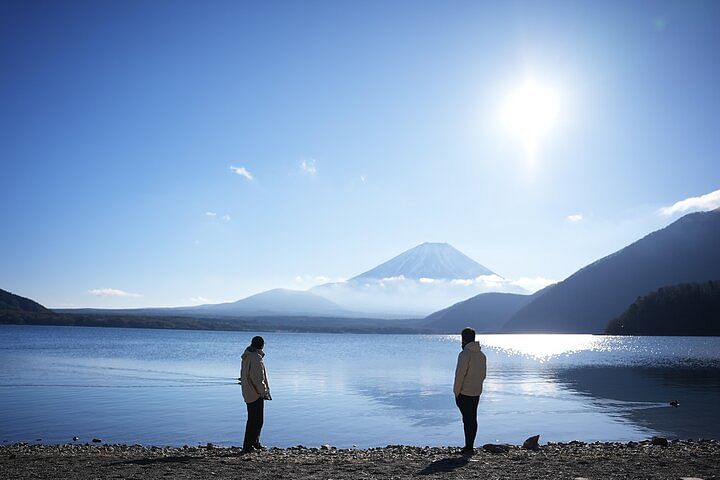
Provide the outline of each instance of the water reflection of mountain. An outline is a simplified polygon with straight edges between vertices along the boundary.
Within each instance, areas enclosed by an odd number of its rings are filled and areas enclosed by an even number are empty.
[[[720,368],[714,367],[685,368],[681,367],[582,367],[556,370],[552,374],[556,380],[576,392],[588,395],[599,408],[611,410],[616,414],[638,425],[660,432],[669,437],[688,438],[720,438]],[[669,405],[670,400],[677,400],[681,403],[677,409]],[[613,402],[623,402],[616,406]]]

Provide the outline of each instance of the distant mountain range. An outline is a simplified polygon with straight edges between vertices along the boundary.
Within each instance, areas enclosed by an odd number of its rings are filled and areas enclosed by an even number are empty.
[[[344,310],[337,304],[321,296],[308,291],[302,291],[278,288],[259,293],[231,303],[211,304],[183,308],[182,310],[189,313],[220,315],[251,315],[255,316],[272,315],[286,315],[311,314],[321,316],[352,316],[352,313]]]
[[[176,316],[233,317],[294,316],[358,317],[361,316],[344,310],[333,302],[312,292],[279,288],[258,293],[234,302],[179,307],[117,309],[80,308],[70,309],[57,309],[62,313],[77,313],[100,314],[104,313],[151,316]]]
[[[158,317],[245,319],[252,317],[253,326],[264,317],[275,326],[291,325],[295,328],[307,328],[309,318],[315,328],[351,328],[354,322],[364,322],[365,328],[382,329],[382,319],[393,324],[393,329],[404,328],[394,318],[403,318],[408,331],[456,332],[465,326],[471,326],[482,332],[525,333],[591,333],[636,331],[647,333],[668,331],[665,323],[653,326],[646,316],[639,320],[638,312],[649,305],[658,305],[658,298],[678,309],[673,289],[651,293],[662,287],[688,283],[700,283],[720,280],[720,209],[690,214],[616,252],[581,269],[563,281],[528,296],[524,291],[485,292],[472,296],[473,289],[513,289],[504,279],[447,244],[426,243],[413,248],[376,267],[345,282],[321,285],[308,291],[277,289],[263,292],[232,303],[175,308],[114,310],[99,309],[49,310],[34,301],[0,290],[0,321],[13,324],[13,319],[56,314],[151,317],[156,326]],[[443,308],[421,320],[409,319],[426,316],[422,312],[438,302]],[[674,335],[689,331],[691,323],[678,322]],[[687,299],[700,298],[683,287],[677,287]],[[187,320],[173,320],[179,325],[189,324]]]
[[[299,316],[349,318],[422,318],[430,312],[482,291],[497,290],[524,292],[522,288],[502,284],[502,278],[487,268],[468,257],[447,243],[423,243],[366,272],[356,276],[345,282],[331,283],[315,287],[307,291],[284,289],[275,289],[259,293],[234,302],[170,308],[107,309],[71,309],[57,310],[63,313],[116,314],[163,316],[173,315],[222,317],[245,316]],[[490,286],[483,283],[482,278],[490,278]]]

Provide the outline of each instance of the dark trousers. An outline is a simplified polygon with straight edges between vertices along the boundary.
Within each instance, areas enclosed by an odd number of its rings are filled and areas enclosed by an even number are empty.
[[[248,414],[244,439],[243,448],[245,451],[249,451],[255,446],[259,445],[259,440],[264,418],[264,398],[260,398],[252,403],[246,403]]]
[[[456,403],[461,413],[464,427],[465,441],[465,448],[469,449],[474,447],[474,443],[478,428],[477,417],[477,412],[480,396],[468,396],[461,394],[456,397]]]

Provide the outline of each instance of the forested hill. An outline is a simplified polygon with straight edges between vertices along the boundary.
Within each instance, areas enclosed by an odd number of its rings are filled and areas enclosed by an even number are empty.
[[[608,324],[606,333],[622,335],[671,335],[694,336],[720,336],[720,280],[701,283],[689,283],[661,288],[647,295],[640,297],[621,315]]]
[[[0,289],[0,311],[7,312],[19,312],[42,313],[51,314],[52,312],[40,304],[32,300],[9,292],[4,290]]]

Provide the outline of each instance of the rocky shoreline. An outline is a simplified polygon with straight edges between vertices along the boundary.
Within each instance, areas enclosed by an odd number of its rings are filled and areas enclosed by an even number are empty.
[[[595,479],[599,478],[690,479],[717,479],[720,475],[720,442],[716,440],[667,440],[655,438],[640,442],[618,443],[588,443],[578,442],[541,444],[536,450],[509,445],[479,447],[473,457],[461,457],[457,448],[397,446],[365,449],[339,449],[329,446],[318,448],[294,447],[282,449],[276,447],[244,455],[238,447],[216,447],[211,444],[201,447],[164,447],[132,445],[69,444],[55,445],[27,444],[23,443],[0,446],[0,478],[29,479],[163,478],[172,477],[176,480],[193,478],[306,479],[399,479],[421,477],[433,478],[496,479]]]

